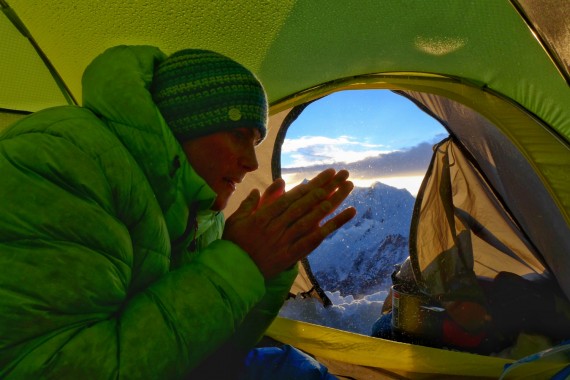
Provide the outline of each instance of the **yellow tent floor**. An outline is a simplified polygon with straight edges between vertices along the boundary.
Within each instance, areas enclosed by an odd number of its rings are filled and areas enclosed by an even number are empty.
[[[501,358],[427,347],[377,338],[312,324],[278,317],[266,332],[267,336],[280,342],[291,345],[312,355],[329,367],[332,373],[341,374],[331,368],[353,374],[349,378],[355,378],[353,373],[366,373],[366,371],[345,370],[349,367],[365,367],[369,373],[366,378],[372,378],[370,373],[376,373],[375,378],[409,378],[418,379],[435,378],[439,379],[448,378],[500,378],[506,365],[515,361]],[[522,366],[520,371],[512,371],[507,378],[548,379],[570,363],[561,361],[541,361]],[[385,373],[380,377],[378,373]],[[385,375],[390,372],[392,376]]]

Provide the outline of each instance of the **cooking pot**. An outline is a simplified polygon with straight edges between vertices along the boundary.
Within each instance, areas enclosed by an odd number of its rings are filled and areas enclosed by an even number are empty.
[[[418,293],[412,293],[405,290],[399,284],[392,286],[392,328],[393,332],[398,339],[407,342],[436,344],[441,341],[442,333],[442,327],[445,314],[445,310],[436,302],[425,295]]]

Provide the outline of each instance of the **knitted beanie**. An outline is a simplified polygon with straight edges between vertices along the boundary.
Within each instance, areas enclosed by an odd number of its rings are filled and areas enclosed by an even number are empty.
[[[267,113],[267,101],[263,87],[254,74],[240,64],[225,56],[211,51],[194,49],[185,49],[172,54],[156,67],[150,90],[154,101],[171,130],[180,142],[197,137],[241,127],[256,128],[260,131],[262,139],[266,135]]]

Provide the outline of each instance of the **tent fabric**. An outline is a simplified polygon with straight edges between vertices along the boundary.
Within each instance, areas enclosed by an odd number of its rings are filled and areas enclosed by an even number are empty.
[[[570,133],[569,110],[564,106],[570,99],[564,79],[513,3],[519,4],[521,9],[538,9],[539,15],[548,15],[548,20],[538,25],[549,25],[555,19],[560,31],[551,35],[552,46],[567,50],[569,8],[565,0],[556,0],[533,7],[526,2],[486,0],[480,1],[465,1],[444,0],[436,2],[408,1],[402,2],[367,0],[353,3],[340,2],[332,6],[324,0],[306,2],[292,0],[282,1],[229,3],[194,0],[189,2],[167,1],[151,1],[139,3],[106,2],[104,6],[97,3],[68,0],[33,2],[22,0],[2,0],[1,5],[5,13],[10,9],[46,56],[76,98],[81,101],[80,78],[84,68],[95,56],[110,46],[120,43],[157,43],[168,53],[189,46],[213,49],[238,60],[253,70],[266,86],[272,104],[308,88],[340,78],[370,73],[400,71],[439,73],[462,78],[484,85],[522,104],[565,137]],[[2,77],[2,88],[12,80],[12,76]],[[20,66],[11,72],[23,71],[24,67]]]
[[[568,26],[567,17],[570,13],[570,2],[562,0],[545,2],[541,0],[522,0],[518,2],[513,2],[513,5],[518,6],[521,14],[528,18],[529,23],[536,34],[544,43],[545,49],[549,50],[558,67],[568,83],[570,84],[570,31]]]
[[[536,156],[539,151],[543,156],[536,165],[544,165],[544,161],[555,163],[557,168],[562,170],[552,178],[559,192],[564,193],[568,191],[568,174],[562,171],[567,161],[570,165],[570,152],[565,144],[556,144],[556,138],[545,129],[540,127],[534,119],[527,117],[515,107],[509,107],[500,100],[487,102],[484,112],[487,118],[462,104],[437,95],[414,92],[406,92],[412,99],[422,99],[422,104],[433,114],[444,123],[470,154],[487,180],[505,205],[509,206],[508,211],[518,223],[523,232],[537,249],[569,298],[570,294],[568,290],[570,285],[565,274],[570,262],[570,256],[564,253],[570,251],[570,236],[565,215],[549,194],[549,186],[543,184],[547,180],[541,172],[547,168],[533,168],[532,160],[528,160],[527,156]],[[518,146],[517,137],[512,134],[520,134],[521,138],[533,141],[526,152]],[[495,109],[502,109],[496,113],[499,118],[488,111]],[[546,145],[553,148],[547,152],[543,151]]]
[[[505,271],[529,278],[548,277],[540,256],[527,241],[525,237],[512,220],[484,179],[455,143],[451,137],[435,146],[433,159],[417,198],[412,220],[410,239],[410,257],[416,272],[414,277],[423,291],[433,297],[444,299],[459,291],[466,276],[473,281],[469,285],[470,291],[477,287],[475,276],[491,280],[500,272]],[[440,227],[435,231],[428,227],[436,221],[440,221]]]
[[[56,81],[32,45],[22,29],[18,29],[13,23],[13,12],[3,7],[5,17],[0,17],[0,34],[2,38],[0,45],[0,74],[0,80],[2,91],[0,91],[0,109],[23,111],[36,111],[53,106],[69,104],[58,86]]]
[[[519,334],[530,333],[540,335],[556,344],[570,337],[569,319],[570,303],[562,294],[550,269],[546,267],[543,257],[528,240],[477,167],[475,162],[452,136],[435,145],[432,161],[417,196],[412,218],[410,233],[410,260],[413,271],[411,282],[415,285],[412,293],[422,294],[424,298],[443,308],[452,319],[468,326],[478,325],[483,339],[478,343],[456,338],[443,322],[443,334],[438,334],[440,327],[437,322],[430,332],[436,332],[434,340],[453,341],[456,345],[479,352],[498,352],[516,343]],[[473,308],[473,304],[464,307],[474,309],[466,313],[456,306],[464,302],[476,302],[480,308]],[[478,319],[476,310],[485,310],[486,319],[481,312]],[[435,223],[439,224],[437,228],[431,228]]]
[[[266,333],[272,338],[311,353],[324,363],[331,360],[369,368],[385,369],[396,375],[408,378],[440,378],[444,375],[483,378],[499,378],[507,365],[516,361],[493,357],[420,346],[365,336],[344,331],[278,317]],[[548,378],[568,365],[563,356],[551,361],[537,361],[525,368],[525,375],[531,378]],[[349,378],[356,369],[345,366],[336,370],[329,367],[331,373]],[[387,374],[382,372],[369,371],[368,374],[377,378],[386,378]]]
[[[528,204],[524,208],[512,207],[512,212],[540,247],[542,251],[556,251],[552,246],[548,247],[548,240],[558,241],[557,235],[563,240],[567,230],[560,218],[568,219],[563,210],[568,207],[561,204],[568,201],[564,194],[556,204],[552,204],[548,192],[552,185],[560,195],[568,192],[568,177],[563,169],[570,159],[568,144],[558,143],[556,137],[534,119],[506,101],[484,92],[474,100],[479,104],[477,111],[458,101],[454,101],[439,95],[415,92],[406,92],[412,98],[418,101],[447,126],[473,156],[490,182],[507,204]],[[545,218],[552,220],[548,228],[539,228]],[[543,171],[557,171],[550,179],[546,178]],[[522,139],[530,143],[525,147],[519,146]],[[541,182],[553,181],[545,188]],[[544,146],[551,146],[553,150],[545,151]],[[556,226],[563,226],[561,231],[556,230]],[[569,246],[565,243],[559,249]],[[549,162],[553,166],[547,169]],[[523,182],[526,186],[518,186]]]
[[[0,131],[2,130],[9,125],[16,122],[18,120],[25,116],[26,116],[27,113],[4,112],[3,113],[0,109]]]

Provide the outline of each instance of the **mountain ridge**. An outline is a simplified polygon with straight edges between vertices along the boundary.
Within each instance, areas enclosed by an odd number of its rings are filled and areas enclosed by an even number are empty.
[[[356,207],[357,214],[351,221],[329,236],[308,258],[311,269],[321,288],[330,292],[339,291],[343,296],[352,295],[357,299],[369,294],[388,289],[391,284],[390,276],[396,264],[401,263],[408,255],[409,230],[415,198],[405,189],[398,189],[377,181],[370,187],[356,187],[343,203],[339,206],[338,211],[350,206]]]

